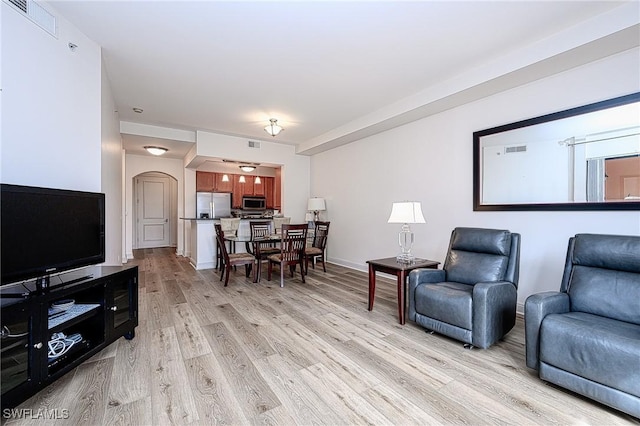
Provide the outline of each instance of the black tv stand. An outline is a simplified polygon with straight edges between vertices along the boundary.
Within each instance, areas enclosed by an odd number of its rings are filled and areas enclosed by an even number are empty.
[[[138,266],[93,266],[46,279],[47,285],[41,286],[45,280],[40,279],[3,287],[0,291],[0,330],[7,330],[0,335],[1,367],[1,409],[13,408],[46,386],[50,384],[122,336],[131,340],[135,335],[135,328],[138,324]],[[81,335],[81,342],[53,359],[48,357],[48,343],[58,332],[68,336],[76,334]],[[75,304],[62,313],[49,311],[54,302],[72,299]]]
[[[48,275],[36,279],[36,287],[38,291],[42,291],[45,289],[49,288],[50,284],[50,276]]]

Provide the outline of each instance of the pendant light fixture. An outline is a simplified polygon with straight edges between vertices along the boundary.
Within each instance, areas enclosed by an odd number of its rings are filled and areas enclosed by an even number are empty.
[[[264,130],[269,134],[274,137],[284,130],[284,128],[283,128],[277,124],[277,119],[273,118],[270,119],[270,124],[265,127]]]

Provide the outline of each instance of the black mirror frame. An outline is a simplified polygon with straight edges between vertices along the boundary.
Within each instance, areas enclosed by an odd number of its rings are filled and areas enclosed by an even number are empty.
[[[473,211],[571,211],[604,210],[640,210],[640,201],[588,202],[560,203],[529,203],[507,204],[480,204],[481,187],[480,164],[481,159],[480,150],[480,141],[481,137],[543,123],[606,109],[636,102],[640,102],[640,92],[627,95],[578,107],[512,123],[478,131],[473,133]]]

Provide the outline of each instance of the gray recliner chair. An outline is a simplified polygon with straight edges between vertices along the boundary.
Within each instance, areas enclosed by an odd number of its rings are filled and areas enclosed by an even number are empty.
[[[569,240],[564,272],[559,292],[545,292],[529,296],[525,303],[526,365],[537,370],[541,379],[563,387],[629,414],[640,418],[640,236],[626,236],[579,234]]]
[[[411,272],[409,276],[409,319],[428,329],[464,342],[469,346],[487,348],[508,333],[515,325],[519,263],[520,235],[506,230],[471,228],[455,228],[452,233],[448,251],[442,270],[418,269]]]

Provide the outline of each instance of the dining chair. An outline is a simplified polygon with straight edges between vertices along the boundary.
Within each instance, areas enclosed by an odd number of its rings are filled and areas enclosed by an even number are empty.
[[[240,222],[240,218],[221,218],[220,221],[221,228],[225,235],[226,236],[236,236],[239,228]],[[220,246],[218,246],[217,251],[216,260],[216,264],[218,269],[222,270],[222,254],[220,250]],[[227,241],[224,243],[229,242],[229,250],[231,253],[235,253],[235,241]]]
[[[273,220],[275,234],[281,234],[282,232],[282,225],[285,224],[290,224],[291,218],[292,217],[274,217]]]
[[[285,266],[290,266],[291,276],[294,275],[295,266],[299,264],[302,282],[305,282],[304,272],[303,253],[306,243],[306,237],[308,226],[305,222],[305,224],[284,224],[282,228],[282,235],[280,251],[279,253],[268,256],[268,280],[271,281],[272,269],[274,264],[280,265],[280,287],[284,287],[284,274]]]
[[[251,239],[254,247],[254,254],[258,262],[257,266],[256,275],[257,280],[259,280],[261,276],[261,266],[262,262],[267,260],[269,255],[280,253],[280,249],[274,246],[274,242],[264,243],[255,240],[258,239],[268,237],[272,235],[271,221],[251,221],[250,224]]]
[[[330,222],[326,222],[316,221],[315,226],[313,241],[311,246],[304,249],[305,267],[305,273],[308,274],[308,268],[309,260],[311,260],[313,269],[315,269],[315,262],[318,260],[322,262],[323,266],[323,271],[326,272],[325,259],[325,252]]]
[[[214,224],[216,234],[217,244],[222,254],[223,261],[223,265],[221,269],[220,281],[226,276],[224,286],[226,287],[228,283],[232,266],[245,265],[246,277],[249,277],[252,267],[256,260],[256,259],[251,253],[228,253],[225,243],[225,234],[220,224]]]

